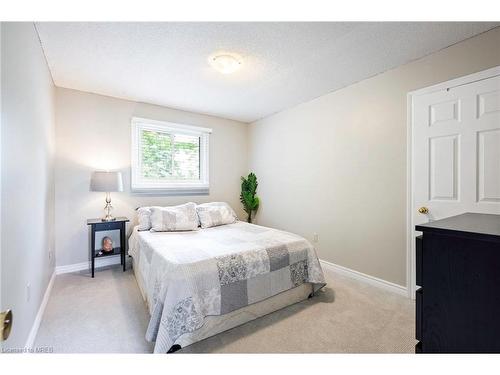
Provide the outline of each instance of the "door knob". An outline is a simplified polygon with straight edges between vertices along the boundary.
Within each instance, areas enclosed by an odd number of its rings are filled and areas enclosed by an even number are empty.
[[[423,214],[427,214],[429,213],[429,209],[427,207],[423,206],[419,208],[418,211],[419,213]]]
[[[12,314],[11,310],[5,310],[7,311],[0,312],[0,341],[6,341],[9,336],[11,330],[12,324]]]

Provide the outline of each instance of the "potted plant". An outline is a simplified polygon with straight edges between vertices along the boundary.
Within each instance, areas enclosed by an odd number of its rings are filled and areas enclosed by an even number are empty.
[[[241,176],[241,189],[240,200],[243,205],[244,210],[248,215],[247,222],[250,223],[252,222],[252,213],[254,213],[258,210],[259,206],[259,199],[257,195],[256,197],[256,192],[258,184],[256,175],[254,173],[250,173],[246,178]]]

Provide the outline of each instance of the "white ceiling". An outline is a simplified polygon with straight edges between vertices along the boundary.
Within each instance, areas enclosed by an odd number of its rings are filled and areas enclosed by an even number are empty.
[[[251,122],[416,59],[500,25],[500,23],[330,23],[40,23],[36,24],[54,81],[57,86],[85,91],[244,121]],[[214,51],[238,53],[243,59],[242,69],[231,75],[223,75],[209,66],[207,59]]]

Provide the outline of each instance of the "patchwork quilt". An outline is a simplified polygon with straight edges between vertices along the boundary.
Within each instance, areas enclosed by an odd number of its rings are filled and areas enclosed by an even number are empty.
[[[242,222],[190,232],[165,232],[155,233],[134,231],[129,241],[129,254],[134,257],[143,278],[143,291],[151,316],[146,335],[147,341],[155,342],[154,353],[166,353],[183,334],[197,330],[203,325],[205,317],[213,315],[221,315],[263,300],[305,283],[312,283],[312,293],[323,287],[325,283],[323,273],[314,249],[307,240],[294,234],[269,228]]]

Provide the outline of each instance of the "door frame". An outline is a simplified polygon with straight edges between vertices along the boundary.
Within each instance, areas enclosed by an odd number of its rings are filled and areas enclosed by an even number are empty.
[[[479,81],[495,77],[500,75],[500,65],[495,67],[468,75],[443,82],[427,87],[412,91],[407,93],[407,193],[406,216],[406,237],[407,241],[406,246],[407,268],[406,273],[406,282],[409,298],[415,299],[416,285],[415,264],[415,244],[413,240],[414,229],[413,218],[413,214],[415,207],[413,207],[413,184],[415,180],[414,176],[413,133],[414,128],[413,115],[413,98],[426,94],[468,84]]]

